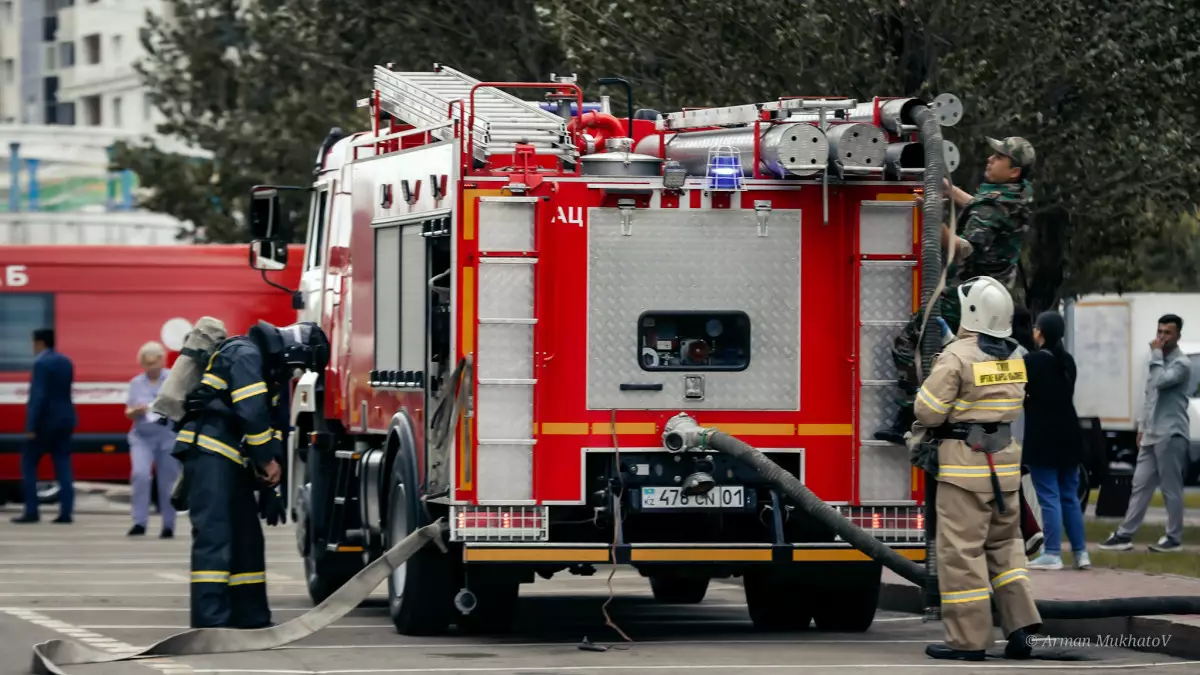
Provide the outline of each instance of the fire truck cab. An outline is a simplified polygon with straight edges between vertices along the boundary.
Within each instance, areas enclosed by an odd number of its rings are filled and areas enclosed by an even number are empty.
[[[332,343],[328,368],[299,377],[291,407],[296,433],[290,434],[291,507],[313,602],[319,602],[382,552],[420,526],[446,518],[449,555],[430,545],[395,570],[388,583],[390,612],[399,633],[504,628],[518,601],[520,585],[563,572],[591,576],[600,565],[632,565],[648,578],[656,599],[670,603],[700,603],[712,579],[742,577],[750,615],[759,629],[867,630],[878,603],[881,567],[800,512],[752,470],[716,452],[667,450],[662,437],[665,422],[680,411],[751,443],[843,514],[913,560],[923,560],[922,479],[903,448],[871,440],[895,409],[891,341],[918,306],[920,211],[914,206],[926,156],[911,117],[916,106],[935,107],[947,126],[962,114],[958,99],[784,97],[766,103],[669,113],[589,111],[574,77],[539,83],[488,83],[438,64],[428,73],[375,68],[370,131],[333,131],[319,150],[310,192],[312,204],[301,277],[302,319],[318,322]],[[285,188],[259,185],[252,194],[252,265],[262,270],[286,266]],[[546,92],[542,101],[521,99],[502,90]],[[956,150],[945,144],[951,170]]]

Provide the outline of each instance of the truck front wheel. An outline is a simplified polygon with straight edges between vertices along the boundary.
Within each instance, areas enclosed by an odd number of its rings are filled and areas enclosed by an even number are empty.
[[[693,577],[670,573],[650,574],[650,584],[655,599],[660,602],[670,604],[694,604],[699,603],[704,599],[709,585],[710,579],[706,577]]]
[[[398,633],[411,636],[440,634],[446,631],[453,618],[452,562],[432,543],[425,546],[394,570],[388,580],[389,613]],[[388,496],[388,513],[384,544],[385,550],[392,547],[417,529],[419,517],[411,491],[410,470],[402,454],[395,459]]]
[[[327,562],[328,558],[320,554],[318,537],[314,531],[311,508],[311,494],[307,483],[297,494],[297,526],[296,533],[299,552],[302,558],[305,574],[306,588],[314,605],[321,603],[357,573],[350,569],[333,570]]]

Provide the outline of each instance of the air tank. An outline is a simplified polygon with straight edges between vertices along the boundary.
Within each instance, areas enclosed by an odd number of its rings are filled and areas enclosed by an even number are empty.
[[[829,154],[829,141],[824,133],[815,126],[807,123],[784,123],[760,126],[759,168],[761,172],[776,175],[806,176],[818,173],[826,168]],[[690,175],[705,176],[710,148],[731,147],[740,153],[744,176],[753,175],[752,163],[754,155],[754,127],[671,134],[666,135],[665,160],[679,162]],[[635,152],[644,155],[660,156],[660,136],[651,134],[638,141]]]

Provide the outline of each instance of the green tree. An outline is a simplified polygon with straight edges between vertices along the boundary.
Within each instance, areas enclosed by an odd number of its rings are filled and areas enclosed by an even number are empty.
[[[968,191],[977,187],[988,151],[984,136],[1022,135],[1033,142],[1040,158],[1033,178],[1038,210],[1024,257],[1025,302],[1036,311],[1067,295],[1101,290],[1195,289],[1198,282],[1195,205],[1200,203],[1200,158],[1194,137],[1200,81],[1189,76],[1200,64],[1200,8],[1159,0],[1104,5],[1072,0],[1045,5],[1028,0],[988,4],[959,0],[677,0],[665,5],[637,0],[469,0],[453,3],[424,0],[268,0],[244,4],[230,0],[168,0],[175,20],[150,24],[145,80],[167,120],[162,129],[213,153],[213,162],[188,162],[144,147],[128,149],[120,156],[153,190],[145,205],[193,220],[210,240],[235,241],[245,238],[240,221],[248,189],[255,182],[308,184],[316,148],[330,128],[367,129],[370,120],[354,103],[369,94],[373,66],[393,61],[397,69],[427,70],[435,59],[486,80],[545,80],[550,73],[576,73],[592,97],[598,76],[623,76],[632,81],[636,105],[667,111],[686,106],[717,106],[770,100],[781,95],[923,96],[954,92],[966,103],[964,120],[945,134],[960,147],[963,162],[952,178]],[[615,110],[623,110],[623,92],[612,89]]]
[[[213,160],[197,160],[164,153],[147,143],[119,147],[116,162],[137,172],[147,192],[140,205],[190,221],[194,228],[183,236],[214,242],[246,241],[244,214],[252,184],[310,185],[318,147],[334,125],[353,132],[370,127],[368,112],[355,106],[371,92],[373,66],[393,62],[396,68],[427,70],[437,58],[479,77],[498,80],[546,79],[555,60],[552,43],[541,36],[534,3],[527,0],[471,0],[449,3],[432,0],[361,2],[350,0],[167,0],[163,16],[151,16],[141,39],[148,55],[138,66],[153,102],[166,118],[157,130],[212,153]],[[296,202],[293,222],[303,223],[305,206]],[[303,238],[305,227],[297,227],[295,237]]]
[[[563,50],[582,76],[624,75],[634,82],[639,103],[675,110],[684,105],[725,105],[770,100],[779,95],[837,95],[866,100],[873,96],[957,94],[965,103],[964,120],[945,134],[961,148],[963,164],[952,177],[968,191],[977,188],[989,150],[983,137],[1023,136],[1033,141],[1039,156],[1034,178],[1037,212],[1025,255],[1025,302],[1037,311],[1078,292],[1148,289],[1198,290],[1195,219],[1187,216],[1200,200],[1200,158],[1194,137],[1200,81],[1186,75],[1200,67],[1200,8],[1161,0],[1103,5],[1077,0],[1045,4],[1025,0],[990,4],[959,0],[807,0],[791,3],[768,0],[677,0],[671,3],[673,20],[661,21],[661,7],[634,0],[551,0],[548,23],[563,41]]]

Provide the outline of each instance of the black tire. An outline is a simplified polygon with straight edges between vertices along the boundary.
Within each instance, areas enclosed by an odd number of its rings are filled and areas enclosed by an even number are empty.
[[[866,566],[861,574],[854,574],[852,580],[832,585],[822,585],[817,589],[817,596],[822,600],[814,607],[813,618],[818,630],[832,632],[866,632],[872,624],[879,604],[882,568],[878,565]]]
[[[302,559],[305,575],[306,588],[312,602],[316,605],[322,602],[354,576],[356,571],[344,569],[331,570],[325,560],[311,522],[310,486],[306,483],[297,494],[297,503],[296,534],[298,551]]]
[[[756,629],[762,631],[799,631],[807,628],[811,622],[816,599],[810,587],[795,581],[773,579],[768,571],[750,570],[744,576],[744,590],[750,617]]]
[[[683,576],[672,574],[652,574],[649,579],[653,595],[657,601],[669,604],[696,604],[702,602],[706,594],[710,582],[710,578]]]
[[[388,594],[389,614],[398,633],[410,636],[427,636],[445,633],[454,617],[452,569],[454,561],[431,543],[423,548],[393,571],[388,580]],[[409,489],[413,482],[408,464],[403,454],[396,458],[389,483],[387,524],[384,529],[384,549],[390,548],[424,524],[424,519]]]
[[[345,571],[330,572],[323,569],[320,563],[311,552],[303,558],[307,590],[314,605],[321,603],[352,578],[355,574]]]

